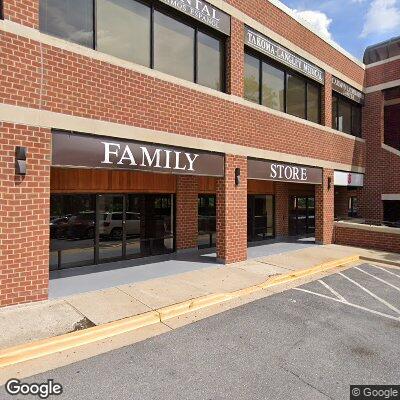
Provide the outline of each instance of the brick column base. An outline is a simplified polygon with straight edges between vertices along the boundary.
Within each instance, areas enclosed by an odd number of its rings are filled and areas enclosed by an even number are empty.
[[[315,238],[317,243],[324,244],[329,244],[333,243],[334,219],[334,171],[329,169],[323,169],[323,180],[322,185],[317,185],[315,188],[315,219],[316,225]]]
[[[276,182],[275,185],[275,233],[277,237],[287,237],[289,234],[289,187],[287,183],[281,182]]]
[[[29,302],[45,300],[48,296],[49,270],[49,234],[51,135],[50,129],[32,127],[7,123],[0,123],[0,150],[2,157],[0,168],[1,181],[0,188],[0,307]],[[15,175],[15,146],[22,146],[27,148],[27,172],[26,176]]]
[[[221,261],[226,264],[247,260],[247,158],[239,156],[225,155],[225,177],[217,180],[217,258]],[[241,172],[240,183],[237,187],[235,184],[235,169],[240,168]]]
[[[176,251],[188,249],[197,249],[198,243],[198,177],[194,176],[178,176],[177,179],[176,204]]]

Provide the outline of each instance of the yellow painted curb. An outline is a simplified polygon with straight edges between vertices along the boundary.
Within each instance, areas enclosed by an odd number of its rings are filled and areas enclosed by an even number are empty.
[[[270,278],[264,283],[235,291],[231,292],[208,295],[169,306],[160,309],[87,329],[12,347],[6,349],[0,350],[0,368],[2,368],[19,363],[81,346],[87,344],[97,342],[115,336],[186,314],[190,312],[225,302],[237,298],[252,294],[270,287],[296,280],[303,277],[322,272],[360,260],[360,256],[353,256],[342,259],[326,263],[307,269],[296,271],[291,273]]]

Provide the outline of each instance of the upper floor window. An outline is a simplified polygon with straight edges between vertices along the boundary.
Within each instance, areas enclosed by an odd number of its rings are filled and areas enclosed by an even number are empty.
[[[252,52],[245,52],[244,97],[248,100],[264,105],[270,108],[284,112],[316,123],[320,123],[320,86],[304,77],[296,74],[285,68],[267,60],[266,58],[256,55]]]
[[[93,0],[40,0],[40,27],[42,31],[50,34],[79,44],[85,46],[93,48],[94,44],[93,4]]]
[[[400,151],[400,99],[398,99],[399,103],[395,104],[386,105],[384,109],[384,143]]]
[[[362,109],[360,105],[334,92],[332,100],[332,125],[333,129],[358,137],[361,137],[362,123]]]
[[[224,73],[224,57],[225,36],[193,19],[175,12],[156,0],[40,0],[40,27],[42,31],[129,61],[133,62],[218,90],[225,90]]]

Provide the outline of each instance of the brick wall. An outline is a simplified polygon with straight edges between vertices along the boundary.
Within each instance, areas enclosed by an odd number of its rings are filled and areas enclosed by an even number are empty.
[[[0,123],[0,227],[0,306],[46,299],[48,290],[49,256],[49,206],[50,184],[50,142],[51,138],[49,130],[5,123]],[[15,146],[23,146],[28,148],[27,173],[25,177],[15,175]]]
[[[176,204],[176,246],[177,250],[180,250],[197,248],[198,242],[198,195],[199,191],[198,178],[197,176],[178,176],[177,179]]]
[[[365,165],[365,144],[332,133],[259,110],[229,102],[225,100],[140,74],[139,73],[45,45],[43,45],[43,81],[40,72],[41,58],[38,44],[3,33],[0,43],[0,66],[7,74],[0,73],[0,102],[21,105],[36,108],[40,107],[50,111],[187,135],[242,145],[249,145],[265,149],[348,164]],[[240,92],[240,85],[236,82],[234,91]],[[240,68],[239,58],[234,64]],[[15,53],[16,43],[19,49]],[[29,79],[21,78],[29,75]]]
[[[316,227],[315,236],[316,242],[323,244],[331,244],[333,241],[334,209],[334,171],[329,169],[323,169],[323,181],[322,185],[315,185],[315,223]],[[331,182],[330,187],[328,182],[330,178]]]
[[[370,231],[339,226],[335,226],[335,243],[337,244],[385,251],[391,252],[400,253],[400,234],[393,234],[374,231]]]
[[[10,20],[17,23],[34,28],[39,28],[39,0],[2,0],[3,6],[3,11],[4,19]]]
[[[217,258],[228,264],[245,260],[247,259],[247,158],[239,156],[225,155],[225,177],[217,179],[217,192],[216,196],[217,210]],[[235,169],[240,167],[241,173],[240,183],[237,187],[235,184]]]
[[[244,82],[243,78],[244,74],[244,48],[243,44],[244,30],[244,24],[240,21],[232,17],[231,22],[231,35],[227,42],[227,50],[226,54],[227,66],[227,93],[242,97],[244,92]]]
[[[362,214],[364,218],[372,220],[383,220],[383,210],[381,198],[383,187],[383,181],[386,171],[390,170],[392,166],[383,164],[381,159],[382,155],[382,146],[384,131],[384,120],[383,93],[380,91],[366,95],[365,106],[363,112],[363,133],[367,146],[367,159],[364,188],[362,207]]]
[[[368,87],[378,85],[383,83],[388,82],[394,81],[400,79],[400,59],[393,61],[389,62],[372,67],[366,69],[366,86]]]

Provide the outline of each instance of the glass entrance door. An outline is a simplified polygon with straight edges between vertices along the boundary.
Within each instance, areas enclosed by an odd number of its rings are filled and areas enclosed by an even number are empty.
[[[289,234],[292,236],[310,235],[315,233],[315,197],[311,196],[295,196],[290,198],[289,217]]]
[[[274,197],[271,195],[248,195],[248,241],[255,241],[273,238],[275,234],[274,229]]]
[[[124,195],[98,195],[97,203],[99,220],[98,227],[98,239],[99,243],[98,250],[99,263],[121,259],[123,256],[123,242],[126,220],[124,214],[125,214],[124,205]]]

